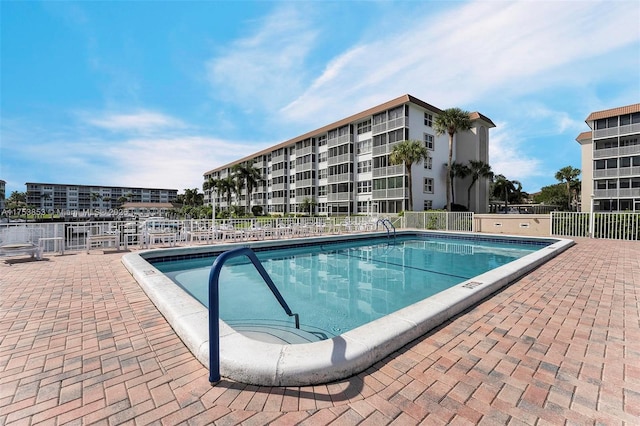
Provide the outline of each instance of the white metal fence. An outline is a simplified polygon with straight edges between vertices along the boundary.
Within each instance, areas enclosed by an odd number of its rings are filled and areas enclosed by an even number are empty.
[[[640,213],[636,212],[603,213],[597,212],[592,215],[587,212],[551,212],[551,227],[550,234],[554,236],[581,237],[589,237],[605,239],[630,240],[640,240]]]
[[[88,244],[104,245],[116,242],[120,248],[137,247],[150,247],[156,244],[169,243],[173,245],[177,243],[218,242],[222,241],[297,237],[326,234],[337,234],[370,231],[385,231],[377,216],[353,216],[349,217],[272,218],[233,219],[217,220],[206,219],[174,220],[161,218],[133,221],[44,222],[36,223],[26,222],[0,223],[0,230],[10,227],[22,227],[28,229],[38,229],[40,237],[39,242],[43,252],[62,251],[73,251],[89,249]],[[394,227],[399,228],[402,224],[398,218],[391,218]]]
[[[473,212],[430,212],[404,212],[404,227],[411,228],[434,230],[441,230],[465,232],[472,232],[474,224],[473,216]]]

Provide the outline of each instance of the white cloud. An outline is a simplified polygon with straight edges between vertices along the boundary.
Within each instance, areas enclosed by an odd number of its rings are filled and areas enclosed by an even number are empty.
[[[381,102],[408,92],[442,108],[471,104],[481,98],[518,95],[534,93],[543,86],[585,85],[590,79],[583,74],[574,82],[576,70],[565,72],[563,68],[589,57],[595,57],[637,42],[640,38],[637,23],[639,5],[626,2],[479,2],[461,4],[440,14],[415,13],[416,18],[399,25],[404,31],[351,47],[335,59],[297,98],[281,109],[283,119],[314,123],[325,122],[368,107],[372,98]],[[609,74],[608,64],[591,65],[590,75],[601,77],[602,73]]]
[[[260,22],[250,23],[256,27],[250,35],[219,49],[221,53],[207,63],[208,78],[216,95],[221,96],[228,102],[241,105],[250,110],[255,103],[267,108],[287,102],[300,91],[306,74],[305,61],[317,39],[317,31],[309,20],[309,13],[293,3],[283,3],[274,13]]]
[[[149,111],[137,111],[137,112],[126,114],[115,113],[103,114],[97,117],[93,117],[86,113],[80,114],[85,117],[86,122],[97,127],[113,131],[138,131],[138,132],[169,128],[184,127],[184,123],[172,117],[160,113]]]
[[[501,174],[512,180],[517,180],[521,182],[526,189],[531,188],[526,184],[538,177],[544,176],[549,173],[544,169],[544,164],[540,159],[530,156],[524,155],[521,145],[520,136],[509,127],[506,123],[496,123],[496,129],[492,130],[490,138],[490,163],[495,174]]]

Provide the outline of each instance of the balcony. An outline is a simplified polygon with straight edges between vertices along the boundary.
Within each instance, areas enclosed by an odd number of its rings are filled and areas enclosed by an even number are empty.
[[[346,192],[342,193],[333,193],[327,194],[327,200],[328,202],[347,201],[351,200],[351,193]]]
[[[400,175],[404,174],[405,166],[401,164],[400,165],[388,166],[389,167],[373,168],[373,178]]]
[[[640,176],[640,166],[636,166],[634,167],[627,167],[608,169],[594,170],[593,175],[594,178],[608,178],[621,177],[636,176]]]
[[[604,138],[614,136],[625,135],[629,134],[640,133],[640,123],[633,123],[635,124],[624,125],[622,126],[596,130],[593,133],[593,138],[596,139]]]
[[[308,163],[307,163],[296,165],[296,172],[300,172],[309,171],[314,169],[314,164],[310,162]]]
[[[621,188],[617,189],[607,189],[595,190],[594,193],[595,198],[617,198],[640,197],[640,188]]]
[[[407,117],[397,117],[399,118],[392,119],[382,123],[374,124],[372,127],[372,133],[373,135],[386,132],[387,131],[392,130],[403,127],[406,127],[407,123]]]
[[[287,198],[283,197],[279,197],[277,198],[272,198],[271,201],[271,205],[281,205],[286,204],[286,202]]]
[[[372,190],[372,199],[375,200],[398,199],[405,199],[407,195],[406,194],[406,189],[402,188],[396,188],[392,189]]]
[[[352,177],[352,173],[345,173],[341,174],[328,176],[328,183],[330,184],[335,183],[346,182],[350,182]]]
[[[276,184],[272,184],[271,187],[271,191],[275,191],[288,189],[286,187],[286,185],[288,184],[284,183],[280,183]]]
[[[284,175],[288,174],[287,169],[283,169],[285,168],[277,170],[272,170],[271,175],[272,178],[280,177],[281,176],[286,176]]]
[[[353,154],[349,153],[331,157],[328,158],[328,166],[331,166],[343,163],[349,163],[353,161]]]
[[[625,146],[617,148],[598,149],[594,150],[594,158],[616,157],[621,156],[640,154],[640,145],[634,145],[630,146]]]
[[[335,138],[329,139],[328,138],[327,144],[328,148],[335,147],[344,144],[353,142],[353,135],[351,134],[345,134],[347,135],[342,135]]]
[[[296,156],[299,157],[310,154],[314,153],[314,146],[308,146],[310,147],[300,148],[296,149]]]
[[[302,180],[298,180],[296,183],[296,188],[309,187],[315,186],[314,185],[314,179],[306,179]]]

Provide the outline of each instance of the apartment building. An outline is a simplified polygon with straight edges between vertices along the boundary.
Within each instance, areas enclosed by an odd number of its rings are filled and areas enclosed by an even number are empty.
[[[582,211],[588,212],[593,207],[594,211],[640,211],[640,103],[631,105],[593,112],[585,120],[591,130],[580,134],[576,139],[581,146],[582,168]]]
[[[54,211],[104,211],[120,209],[124,203],[170,203],[176,199],[178,190],[174,189],[160,189],[129,187],[99,186],[44,183],[26,183],[27,191],[27,205],[47,212]]]
[[[442,110],[408,94],[361,112],[204,173],[204,181],[223,179],[233,175],[232,166],[250,161],[265,179],[251,194],[251,206],[262,206],[263,212],[271,214],[301,213],[306,200],[312,201],[314,213],[322,215],[373,214],[398,213],[408,207],[408,184],[412,185],[413,209],[418,211],[444,208],[446,204],[446,164],[448,160],[448,134],[437,136],[433,126],[434,119]],[[473,126],[470,131],[456,134],[454,161],[465,164],[470,160],[479,160],[489,163],[489,129],[495,127],[491,119],[475,111],[471,116]],[[389,157],[395,144],[405,140],[418,140],[424,143],[430,154],[429,160],[412,167],[412,182],[408,182],[405,165],[391,165]],[[211,204],[213,195],[216,209],[228,209],[232,205],[246,206],[247,193],[233,194],[230,203],[226,195],[213,190],[205,190],[205,200]],[[477,212],[487,212],[488,206],[489,182],[479,181],[474,185],[470,202],[471,209]],[[470,180],[457,179],[455,189],[456,203],[467,205],[467,190]]]

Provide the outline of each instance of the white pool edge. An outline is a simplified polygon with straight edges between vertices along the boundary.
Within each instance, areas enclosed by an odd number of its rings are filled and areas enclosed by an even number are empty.
[[[303,344],[288,345],[267,343],[251,339],[236,331],[220,319],[220,372],[223,377],[249,384],[269,386],[302,386],[329,382],[349,377],[358,373],[506,286],[575,244],[571,239],[526,237],[527,240],[555,240],[553,244],[500,267],[480,275],[405,308],[328,340]],[[188,253],[211,251],[211,246],[187,247],[125,254],[122,259],[124,265],[196,358],[208,369],[209,362],[208,309],[145,260],[140,254],[152,255]],[[266,246],[291,244],[292,240],[215,245],[215,251],[247,246]],[[457,232],[456,235],[524,239],[516,236],[464,233]],[[342,235],[310,238],[317,241],[332,241],[346,237]],[[412,230],[398,232],[398,234],[419,232],[438,233],[433,231]],[[351,238],[370,237],[374,234],[347,235]]]

